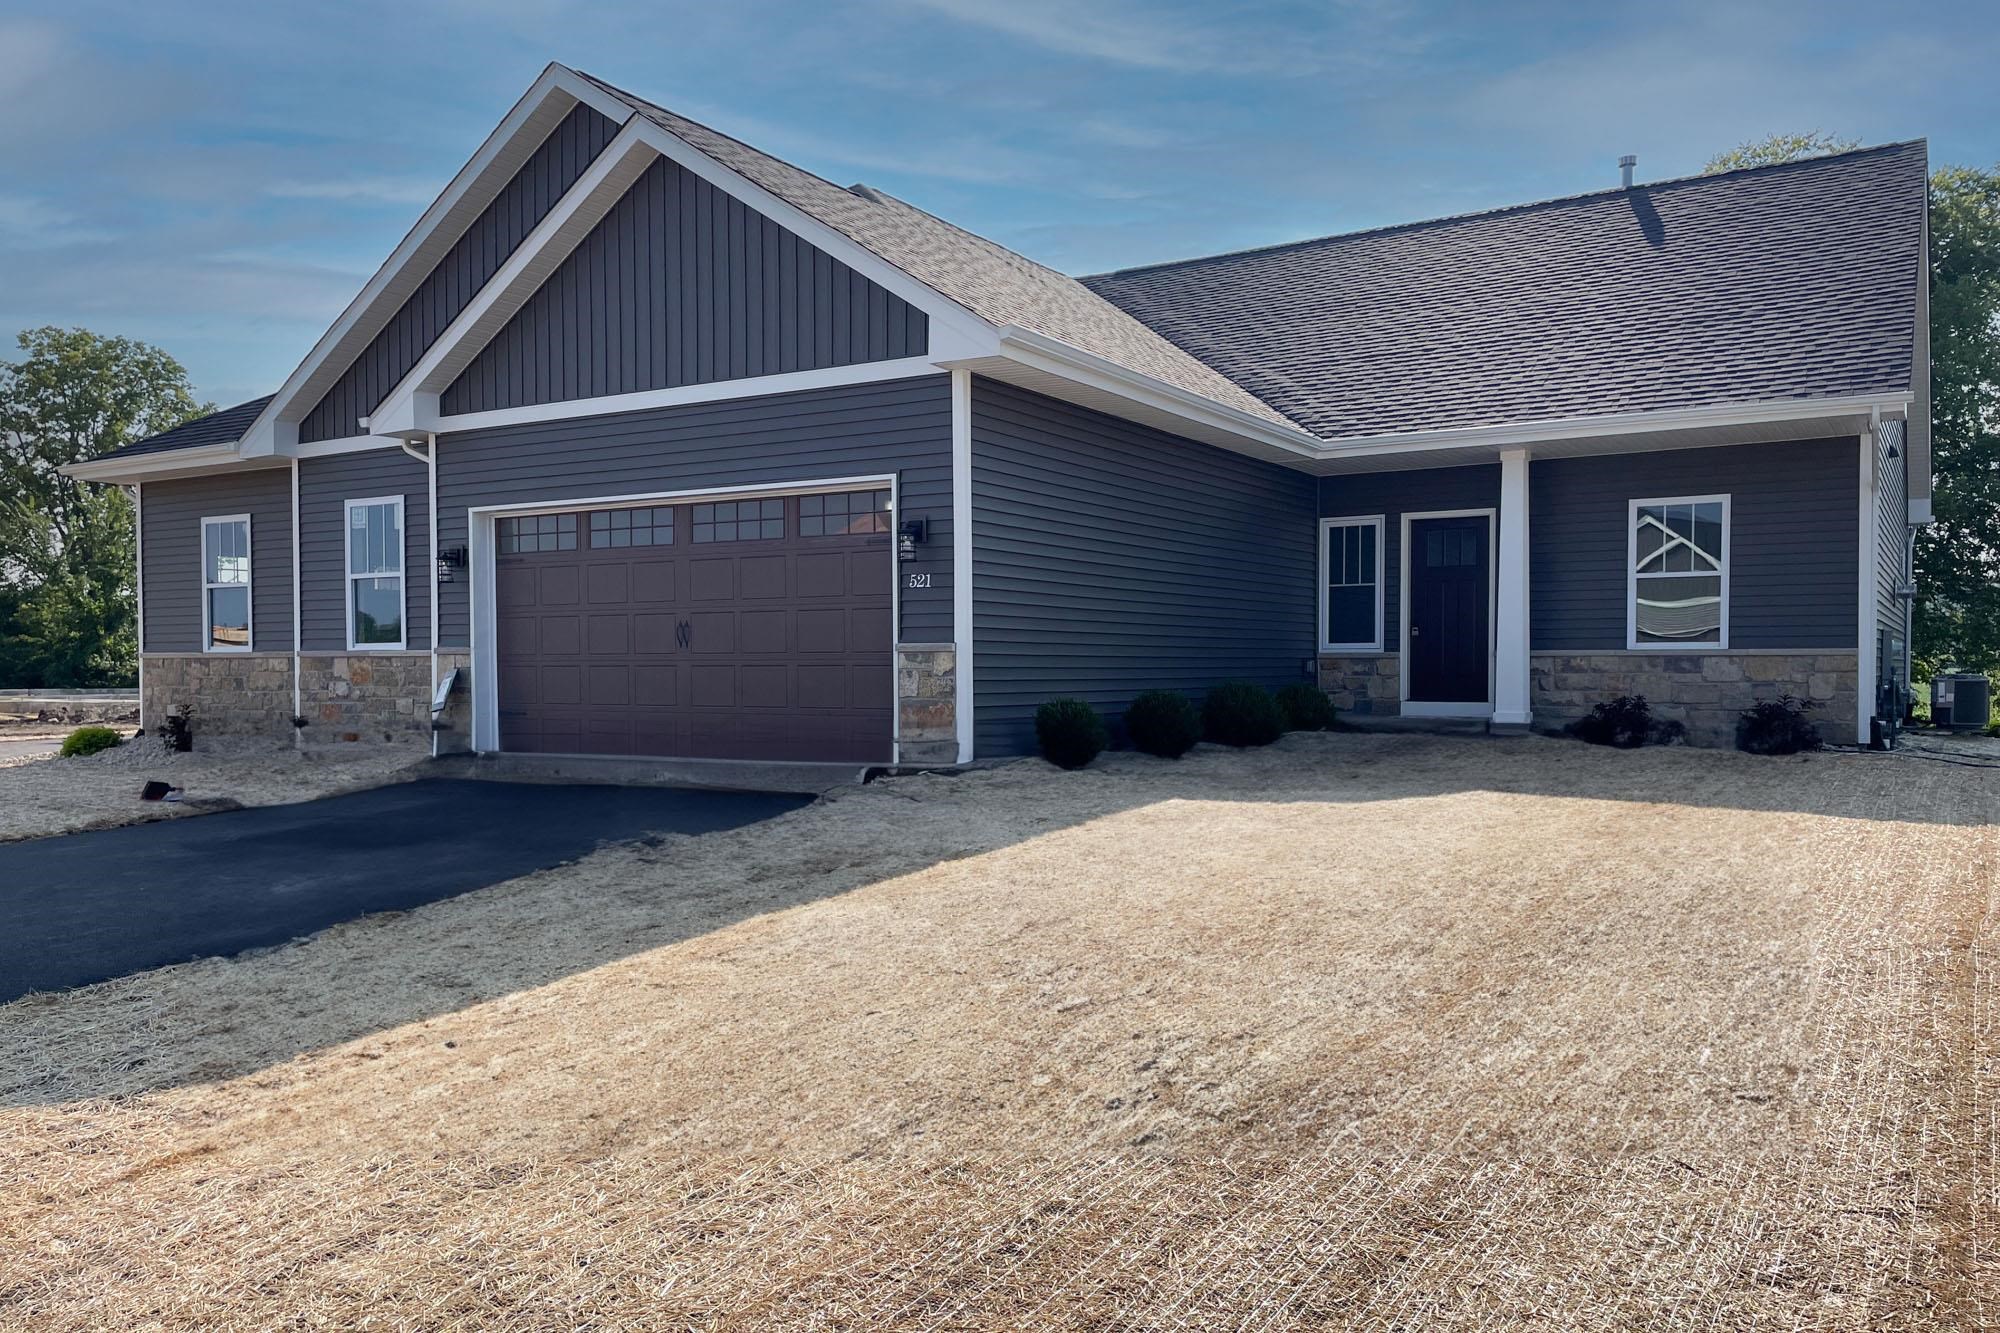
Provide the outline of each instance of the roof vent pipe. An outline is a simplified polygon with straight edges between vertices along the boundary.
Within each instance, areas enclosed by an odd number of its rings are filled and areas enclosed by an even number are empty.
[[[1621,175],[1621,184],[1623,188],[1632,188],[1634,181],[1634,171],[1637,161],[1636,155],[1627,154],[1620,157],[1619,164]]]

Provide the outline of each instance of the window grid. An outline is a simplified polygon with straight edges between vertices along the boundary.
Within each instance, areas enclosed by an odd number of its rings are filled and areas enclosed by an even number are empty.
[[[1381,572],[1383,520],[1377,516],[1322,521],[1321,558],[1323,570],[1321,648],[1334,651],[1381,651],[1382,630]]]
[[[406,611],[404,569],[404,510],[401,496],[350,501],[346,505],[346,537],[349,592],[347,602],[349,649],[385,648],[398,650],[406,645]]]
[[[495,526],[499,554],[517,554],[574,550],[577,546],[577,523],[575,514],[525,516],[499,519]]]
[[[589,516],[590,544],[593,548],[645,547],[672,545],[674,538],[672,508],[655,508],[594,511]]]
[[[249,516],[214,517],[201,520],[203,583],[202,606],[204,651],[248,651],[251,647],[251,561]]]
[[[803,496],[799,502],[799,536],[804,537],[882,534],[890,532],[889,493],[886,489]]]
[[[1635,500],[1631,502],[1628,616],[1628,648],[1720,648],[1727,644],[1729,496],[1717,496]]]
[[[707,503],[694,505],[692,511],[692,541],[698,544],[725,541],[781,539],[784,535],[784,500],[770,499]]]

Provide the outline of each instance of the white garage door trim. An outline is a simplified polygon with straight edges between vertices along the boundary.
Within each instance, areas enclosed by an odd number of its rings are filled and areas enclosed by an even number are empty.
[[[471,586],[469,598],[473,727],[472,746],[476,753],[499,753],[500,745],[498,677],[495,524],[498,518],[663,504],[885,489],[889,489],[892,545],[899,521],[900,503],[896,474],[884,473],[744,486],[712,487],[598,496],[584,496],[468,508],[468,537]],[[900,577],[891,572],[891,680],[895,679],[894,644],[901,640]],[[892,762],[900,763],[900,707],[892,706]]]

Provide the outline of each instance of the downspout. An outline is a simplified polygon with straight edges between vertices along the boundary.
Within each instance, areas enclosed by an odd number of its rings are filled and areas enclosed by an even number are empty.
[[[437,502],[436,436],[428,431],[425,435],[425,450],[420,453],[405,439],[400,446],[406,454],[424,463],[427,470],[427,506],[426,517],[429,536],[429,619],[428,640],[431,695],[427,708],[435,704],[439,677],[438,637],[440,620],[438,563],[439,547]],[[433,759],[438,756],[438,716],[427,712],[431,722],[430,752]]]
[[[143,483],[134,483],[128,490],[135,521],[136,662],[139,693],[139,727],[143,736],[146,727],[144,686],[145,626],[143,502]]]
[[[302,587],[300,517],[301,512],[299,459],[295,455],[290,463],[291,501],[292,633],[293,644],[292,660],[294,719],[303,718],[302,687]],[[294,724],[295,749],[303,745],[303,728]]]

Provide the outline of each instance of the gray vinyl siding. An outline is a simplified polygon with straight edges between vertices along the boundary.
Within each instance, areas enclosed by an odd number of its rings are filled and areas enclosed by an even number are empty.
[[[928,538],[915,563],[897,566],[900,579],[915,571],[933,575],[931,588],[901,591],[903,641],[951,641],[951,551],[950,400],[948,375],[938,374],[794,393],[456,433],[439,437],[439,500],[441,544],[467,545],[469,508],[883,474],[898,475],[903,517],[928,520]],[[449,648],[469,644],[468,582],[456,581],[442,589],[440,641]]]
[[[922,355],[928,343],[925,314],[683,167],[665,159],[656,161],[442,396],[442,412],[451,415]]]
[[[179,480],[145,482],[141,489],[144,546],[142,563],[146,653],[193,652],[202,650],[201,519],[245,513],[251,516],[252,651],[290,651],[292,644],[291,584],[291,475],[289,466]]]
[[[388,447],[300,461],[301,628],[304,652],[343,652],[347,650],[346,501],[401,495],[404,501],[405,647],[416,651],[429,649],[429,537],[427,468],[397,447]]]
[[[1630,500],[1725,493],[1730,495],[1730,648],[1734,649],[1856,648],[1859,530],[1857,525],[1857,441],[1849,438],[1535,461],[1530,464],[1531,648],[1542,651],[1624,650],[1627,643],[1627,524]]]
[[[617,133],[617,125],[588,106],[578,105],[549,135],[503,190],[470,226],[369,345],[300,423],[300,438],[303,442],[359,435],[358,419],[371,413]]]
[[[1489,465],[1341,475],[1321,478],[1319,513],[1321,518],[1383,516],[1384,651],[1400,651],[1401,527],[1404,513],[1496,508],[1499,501],[1499,466]],[[1317,589],[1313,609],[1317,634]],[[1315,581],[1317,577],[1317,555],[1315,551]]]
[[[976,746],[981,757],[1032,751],[1035,707],[1053,696],[1083,697],[1114,722],[1134,695],[1151,687],[1197,693],[1222,680],[1248,678],[1274,687],[1302,679],[1314,652],[1315,482],[1312,477],[994,382],[976,378],[973,385],[972,476]]]
[[[1878,631],[1906,642],[1908,605],[1897,596],[1897,588],[1903,584],[1907,534],[1907,467],[1909,459],[1904,422],[1883,422],[1875,442],[1877,477],[1877,524],[1876,547]],[[1894,668],[1900,674],[1900,659],[1893,664]]]

